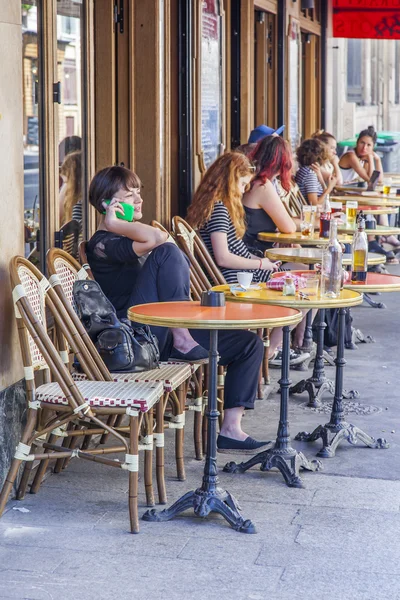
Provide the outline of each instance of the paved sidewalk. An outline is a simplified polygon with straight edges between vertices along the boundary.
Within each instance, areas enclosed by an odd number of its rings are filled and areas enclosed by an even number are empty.
[[[304,489],[289,489],[278,472],[261,473],[257,467],[242,475],[220,474],[220,484],[239,499],[245,518],[251,518],[257,526],[257,535],[245,535],[234,531],[217,515],[201,520],[188,514],[163,524],[141,522],[141,533],[135,536],[128,533],[127,478],[124,473],[75,459],[63,473],[49,477],[37,495],[28,494],[23,502],[11,501],[0,523],[0,599],[37,600],[101,600],[106,599],[199,600],[204,598],[224,600],[299,600],[314,598],[321,600],[400,600],[400,416],[398,387],[399,369],[398,333],[400,322],[399,306],[400,294],[387,294],[379,298],[387,304],[387,310],[372,309],[366,305],[353,310],[355,325],[376,339],[376,344],[360,344],[357,351],[346,351],[345,387],[360,390],[360,399],[353,401],[348,419],[375,437],[386,437],[392,446],[387,450],[374,450],[342,443],[335,458],[323,460],[325,470],[317,473],[303,472]],[[185,454],[187,482],[175,481],[172,445],[173,432],[167,432],[168,443],[166,468],[169,503],[200,484],[203,464],[193,459],[190,412],[188,419]],[[274,439],[279,413],[279,397],[273,392],[264,400],[257,402],[255,411],[245,414],[245,429],[258,439]],[[320,414],[304,407],[307,393],[290,399],[290,419],[292,438],[300,430],[308,430],[328,420],[328,414]],[[313,459],[321,441],[309,445],[293,442]],[[140,479],[140,514],[145,511],[143,483]],[[219,454],[218,463],[221,468],[232,457]],[[303,373],[291,372],[292,381],[301,380]],[[276,381],[279,372],[271,371]]]

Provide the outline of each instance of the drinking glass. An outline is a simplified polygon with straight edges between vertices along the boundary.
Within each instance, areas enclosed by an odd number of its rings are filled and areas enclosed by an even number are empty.
[[[301,288],[300,287],[300,291],[308,297],[311,298],[311,297],[315,298],[318,294],[320,278],[316,273],[309,273],[311,274],[302,273],[302,277],[306,280],[306,286]]]
[[[303,206],[301,216],[300,227],[301,235],[305,237],[311,237],[313,236],[315,220],[316,211],[316,207],[308,206]]]
[[[383,184],[383,193],[386,197],[387,196],[391,193],[392,180],[391,178],[385,178]]]
[[[356,223],[358,205],[358,201],[349,201],[346,205],[346,218],[347,228],[351,229],[355,229]]]
[[[342,212],[342,203],[338,201],[332,201],[330,202],[331,206],[331,210],[332,214]]]

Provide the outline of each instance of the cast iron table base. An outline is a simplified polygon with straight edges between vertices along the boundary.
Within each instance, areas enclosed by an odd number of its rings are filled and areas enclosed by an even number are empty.
[[[198,517],[205,517],[211,512],[215,512],[223,516],[232,527],[237,531],[245,533],[256,533],[255,527],[251,520],[245,520],[239,512],[240,508],[235,498],[228,492],[218,487],[218,480],[216,458],[216,444],[217,422],[219,414],[217,407],[217,373],[218,355],[217,346],[218,334],[217,330],[210,330],[210,337],[208,395],[208,404],[207,415],[208,419],[207,446],[208,450],[204,468],[204,473],[201,487],[187,493],[178,500],[169,508],[159,511],[152,509],[145,512],[142,518],[147,521],[159,522],[166,521],[191,508]]]
[[[342,440],[347,440],[350,444],[355,445],[360,441],[370,448],[388,448],[389,445],[384,438],[375,439],[354,425],[347,422],[344,417],[343,406],[343,370],[346,363],[344,356],[344,344],[345,320],[346,308],[339,308],[339,315],[337,355],[335,360],[336,366],[336,374],[333,405],[329,422],[324,425],[319,425],[312,433],[302,432],[296,435],[295,439],[299,441],[312,442],[321,438],[323,443],[323,447],[316,455],[323,458],[330,458],[335,456],[336,450]]]
[[[289,389],[291,394],[308,392],[309,398],[308,407],[313,408],[319,408],[321,405],[321,401],[324,394],[328,392],[334,395],[335,389],[335,384],[325,376],[324,363],[324,331],[326,327],[325,318],[325,309],[319,309],[319,320],[317,326],[317,348],[312,377],[300,381]],[[359,397],[359,392],[355,390],[346,391],[342,389],[342,396],[346,399],[354,399]],[[307,314],[307,323],[305,337],[310,335],[312,312],[310,310]]]
[[[289,327],[283,327],[283,334],[282,361],[282,375],[280,381],[280,392],[281,396],[280,409],[280,419],[278,427],[277,438],[274,447],[259,453],[247,461],[239,464],[232,462],[227,463],[224,468],[224,472],[235,473],[242,473],[249,469],[256,464],[261,464],[260,471],[267,471],[275,467],[280,471],[283,476],[286,483],[289,487],[303,487],[303,482],[299,474],[300,468],[312,471],[319,471],[322,467],[322,463],[317,460],[308,460],[303,453],[297,451],[291,447],[290,438],[288,416],[288,401],[290,381],[289,378],[289,362],[290,332]]]

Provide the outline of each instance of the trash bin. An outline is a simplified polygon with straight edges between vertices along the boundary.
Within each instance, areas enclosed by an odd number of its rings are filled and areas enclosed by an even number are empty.
[[[386,139],[384,143],[378,142],[375,148],[376,153],[381,157],[382,165],[384,172],[395,173],[400,173],[400,137],[398,141]]]

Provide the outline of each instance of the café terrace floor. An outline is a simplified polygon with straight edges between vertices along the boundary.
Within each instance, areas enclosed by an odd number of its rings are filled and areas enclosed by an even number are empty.
[[[374,309],[365,304],[353,310],[354,325],[375,338],[375,343],[358,345],[358,351],[346,351],[345,388],[359,390],[360,396],[348,419],[375,437],[387,437],[391,449],[377,450],[342,443],[334,459],[323,459],[324,471],[303,473],[304,489],[289,489],[278,472],[261,473],[257,466],[243,475],[220,474],[220,484],[239,499],[245,518],[251,518],[258,528],[256,536],[234,532],[221,517],[215,515],[203,520],[188,514],[162,524],[142,522],[140,535],[128,534],[127,474],[75,459],[64,473],[49,476],[38,495],[27,495],[23,502],[10,501],[0,524],[0,599],[36,600],[91,600],[140,598],[156,600],[192,599],[247,600],[296,600],[309,599],[400,600],[400,448],[399,367],[400,293],[377,297],[387,305],[387,310]],[[186,482],[175,481],[172,443],[173,431],[167,432],[166,475],[170,502],[200,484],[203,464],[194,459],[191,433],[192,413],[188,413],[186,442]],[[269,387],[265,399],[256,402],[256,410],[245,414],[245,430],[258,439],[274,439],[279,413],[279,401],[276,384]],[[290,420],[292,436],[328,420],[328,414],[318,414],[304,407],[307,394],[290,399]],[[309,445],[293,442],[313,459],[321,441]],[[145,510],[143,484],[140,480],[140,514]],[[235,456],[218,455],[219,468]],[[303,378],[301,372],[291,371],[292,381]],[[391,272],[400,274],[400,267],[390,267]],[[279,372],[272,369],[273,381],[277,380]],[[334,370],[327,366],[327,375]]]

